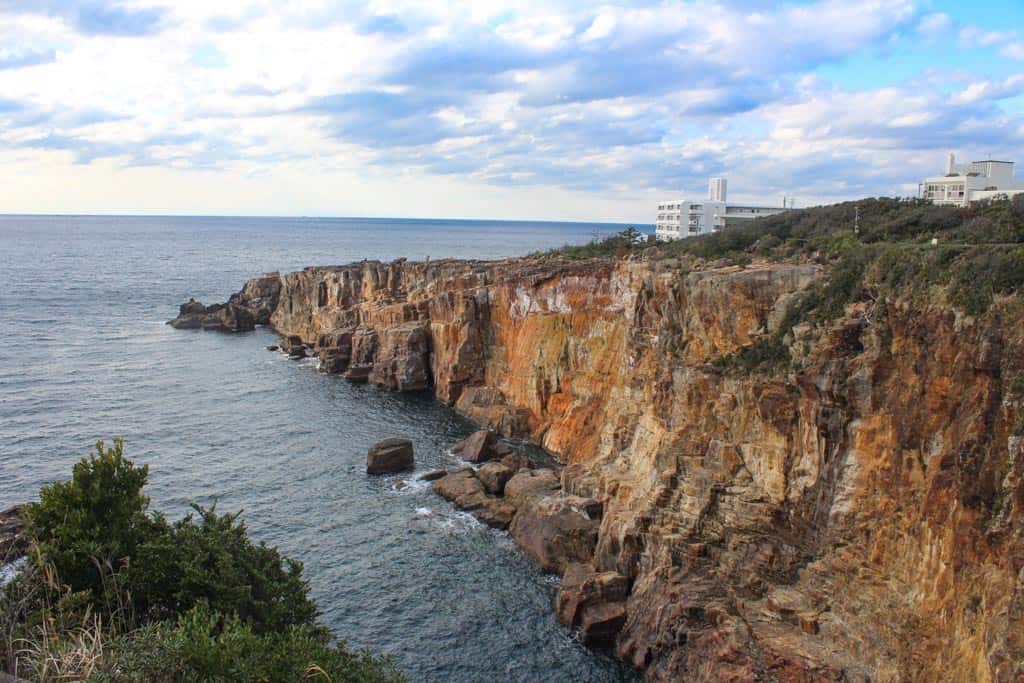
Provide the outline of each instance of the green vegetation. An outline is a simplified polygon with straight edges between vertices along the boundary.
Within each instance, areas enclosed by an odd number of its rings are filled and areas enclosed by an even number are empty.
[[[576,260],[613,257],[620,258],[644,248],[648,243],[648,239],[639,231],[630,225],[624,230],[607,237],[599,239],[595,238],[583,245],[568,245],[558,248],[529,255],[535,258],[561,257]]]
[[[688,269],[727,264],[746,267],[755,259],[820,263],[829,267],[824,278],[795,298],[776,334],[764,336],[758,343],[715,361],[720,367],[744,371],[774,372],[788,367],[791,357],[789,336],[794,326],[804,321],[819,326],[842,316],[847,306],[858,302],[881,303],[895,298],[930,299],[939,289],[947,301],[970,315],[984,315],[998,295],[1012,295],[1024,287],[1024,194],[1011,199],[977,203],[965,208],[938,206],[919,199],[876,198],[786,212],[711,234],[667,243],[647,244],[626,240],[622,234],[580,247],[568,247],[545,254],[576,258],[642,253],[647,258],[674,259]]]
[[[153,681],[296,681],[308,679],[368,682],[403,680],[388,660],[350,650],[316,622],[317,609],[310,599],[300,563],[281,556],[275,548],[251,543],[237,515],[194,506],[195,513],[173,524],[149,509],[149,499],[141,492],[149,476],[147,467],[135,467],[124,455],[120,439],[110,449],[98,442],[95,454],[75,464],[71,481],[42,487],[39,502],[29,507],[26,523],[32,547],[28,566],[0,594],[0,664],[5,670],[38,680]]]

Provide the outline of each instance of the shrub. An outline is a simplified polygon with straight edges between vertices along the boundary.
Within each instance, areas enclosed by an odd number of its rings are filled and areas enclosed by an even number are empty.
[[[310,598],[301,563],[280,555],[276,548],[251,543],[238,514],[220,514],[194,505],[195,512],[172,525],[148,509],[149,499],[141,493],[148,477],[147,467],[136,467],[123,455],[123,442],[117,439],[111,449],[98,442],[95,454],[75,464],[71,481],[43,487],[39,503],[31,505],[26,516],[33,551],[27,568],[0,592],[0,667],[30,672],[35,680],[174,681],[301,681],[310,673],[337,681],[399,681],[401,676],[386,659],[349,651],[316,622],[317,608]]]
[[[156,616],[172,616],[189,610],[201,600],[224,614],[235,614],[257,632],[262,633],[300,624],[313,624],[317,610],[308,597],[308,585],[302,575],[302,563],[281,556],[276,548],[252,544],[237,514],[217,515],[215,510],[194,506],[199,521],[191,514],[173,525],[166,533],[156,536],[140,548],[140,554],[128,575],[128,582],[136,604],[140,609],[153,611]]]
[[[135,467],[123,454],[123,440],[117,439],[112,448],[105,448],[103,441],[96,442],[96,453],[80,460],[73,468],[71,480],[42,487],[39,502],[29,506],[26,516],[27,531],[38,545],[44,560],[51,564],[59,577],[74,591],[90,591],[101,605],[104,601],[104,571],[118,572],[127,565],[129,558],[137,556],[140,547],[168,531],[166,523],[161,517],[148,514],[149,499],[141,493],[148,477],[148,466]]]
[[[234,615],[226,616],[201,602],[175,621],[151,625],[119,639],[109,646],[113,653],[104,673],[92,676],[97,683],[170,683],[180,681],[249,681],[290,682],[310,679],[340,683],[398,682],[404,680],[387,659],[377,658],[366,652],[352,652],[344,643],[334,642],[324,630],[306,625],[296,625],[275,632],[260,634]]]

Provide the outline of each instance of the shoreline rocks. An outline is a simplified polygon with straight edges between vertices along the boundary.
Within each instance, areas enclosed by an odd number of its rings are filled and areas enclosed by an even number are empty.
[[[192,297],[180,306],[178,316],[167,323],[176,329],[197,329],[230,332],[242,332],[254,330],[256,325],[267,325],[277,306],[280,296],[282,284],[279,272],[273,272],[248,280],[240,291],[231,295],[226,303],[206,306]]]
[[[28,543],[25,533],[25,526],[23,517],[27,509],[27,505],[21,504],[0,512],[0,564],[12,562],[23,556],[27,550]]]
[[[411,440],[406,438],[389,438],[375,444],[368,450],[366,470],[368,474],[388,474],[411,470],[414,466],[414,459],[413,444]]]

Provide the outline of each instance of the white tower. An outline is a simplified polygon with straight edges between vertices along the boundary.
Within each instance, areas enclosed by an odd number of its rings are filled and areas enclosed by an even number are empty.
[[[708,199],[712,201],[726,202],[727,186],[727,180],[723,177],[712,177],[709,182],[709,195]]]
[[[953,170],[955,165],[955,155],[953,152],[949,152],[947,156],[946,168],[945,173],[947,176],[953,174]]]

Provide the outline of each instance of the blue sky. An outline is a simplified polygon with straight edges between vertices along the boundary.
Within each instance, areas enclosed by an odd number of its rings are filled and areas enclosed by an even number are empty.
[[[0,211],[492,217],[651,222],[651,204],[664,197],[704,194],[709,175],[726,175],[734,200],[778,203],[785,194],[802,206],[863,196],[914,194],[920,179],[941,170],[947,150],[966,158],[1024,159],[1024,1],[1002,0],[968,3],[939,0],[736,0],[613,4],[551,0],[432,2],[428,0],[208,2],[204,0],[0,0]]]

